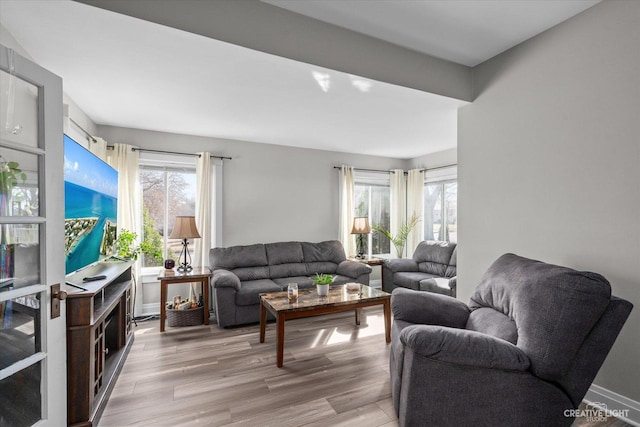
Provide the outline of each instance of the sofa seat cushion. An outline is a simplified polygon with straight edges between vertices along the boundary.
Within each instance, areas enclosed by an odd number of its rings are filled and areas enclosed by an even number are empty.
[[[311,278],[307,276],[291,276],[293,277],[280,278],[272,279],[277,285],[282,287],[283,290],[286,290],[288,283],[295,283],[298,285],[298,289],[306,289],[311,288],[314,286],[313,282]]]
[[[337,285],[341,285],[354,282],[354,278],[346,276],[340,275],[334,275],[334,281],[331,283]]]
[[[399,286],[415,290],[420,290],[420,282],[424,280],[429,279],[436,277],[432,274],[421,272],[399,272],[393,274],[393,283]]]
[[[248,281],[258,280],[263,279],[269,279],[269,267],[242,267],[231,270],[238,277],[241,282]]]
[[[278,292],[282,291],[282,287],[277,284],[273,281],[269,279],[261,279],[259,280],[243,281],[240,288],[236,294],[235,301],[237,306],[255,305],[260,303],[260,293]]]
[[[449,284],[451,279],[445,278],[434,277],[420,281],[419,286],[419,290],[447,295],[452,295],[452,290]]]

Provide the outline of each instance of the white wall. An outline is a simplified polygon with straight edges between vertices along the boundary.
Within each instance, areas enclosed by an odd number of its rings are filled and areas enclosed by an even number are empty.
[[[77,105],[66,93],[63,93],[63,102],[65,106],[63,129],[65,133],[77,142],[86,146],[87,142],[86,135],[82,132],[74,125],[69,121],[69,117],[73,118],[82,128],[93,135],[96,135],[96,125]],[[20,45],[9,31],[0,24],[0,43],[9,48],[14,50],[19,55],[33,62],[37,63],[25,49]],[[63,90],[64,88],[64,80],[63,82]]]
[[[474,72],[477,99],[459,111],[458,137],[459,183],[459,263],[458,296],[466,301],[483,273],[494,259],[506,252],[603,274],[612,284],[613,293],[634,303],[635,308],[596,380],[596,384],[640,402],[640,167],[640,2],[614,1],[603,2],[568,21],[477,67]]]
[[[223,246],[293,240],[319,241],[338,238],[338,171],[332,167],[347,164],[359,168],[388,169],[405,168],[406,161],[363,155],[358,155],[239,141],[181,135],[105,126],[98,126],[99,135],[111,143],[126,143],[145,148],[184,152],[208,151],[214,154],[233,158],[224,162],[223,231]]]
[[[407,169],[427,168],[425,169],[433,168],[455,164],[457,163],[457,147],[446,150],[422,156],[417,158],[411,159],[407,161]]]

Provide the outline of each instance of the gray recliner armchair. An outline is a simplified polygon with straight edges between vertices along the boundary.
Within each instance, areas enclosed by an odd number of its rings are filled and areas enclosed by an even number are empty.
[[[394,318],[390,364],[393,403],[402,426],[458,426],[463,425],[486,426],[569,426],[573,421],[567,410],[577,408],[605,359],[633,307],[630,302],[612,296],[610,286],[606,279],[598,274],[578,271],[520,257],[507,253],[495,261],[485,274],[471,298],[469,305],[448,296],[399,288],[392,292],[392,307]]]

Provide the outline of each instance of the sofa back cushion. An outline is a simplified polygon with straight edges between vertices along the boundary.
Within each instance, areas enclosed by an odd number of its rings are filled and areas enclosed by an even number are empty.
[[[508,316],[492,308],[485,307],[481,307],[472,311],[469,316],[465,327],[466,329],[479,332],[505,340],[515,345],[517,344],[518,335],[515,322]]]
[[[236,274],[241,281],[252,280],[256,280],[269,278],[269,271],[266,251],[264,244],[255,244],[246,246],[236,246],[225,248],[211,248],[209,254],[210,266],[212,270],[223,269],[228,270]]]
[[[600,275],[588,272],[580,272],[569,268],[552,265],[506,253],[493,263],[484,275],[471,298],[470,309],[479,311],[482,307],[492,308],[513,320],[517,329],[517,346],[530,356],[532,373],[544,379],[556,381],[563,377],[572,365],[586,337],[607,308],[611,295],[611,289],[607,280]]]
[[[457,246],[456,244],[452,253],[451,258],[445,272],[445,277],[449,278],[454,277],[457,275]]]
[[[303,253],[305,263],[324,262],[331,262],[337,264],[347,259],[342,245],[338,240],[331,240],[318,243],[301,242]]]
[[[269,274],[271,279],[279,278],[301,276],[306,275],[306,268],[303,255],[302,246],[301,242],[279,242],[265,245],[269,267]]]
[[[449,266],[456,244],[451,242],[435,241],[423,241],[417,247],[413,255],[413,259],[418,263],[418,267],[421,272],[432,274],[443,277],[446,277],[447,267]]]
[[[336,274],[338,264],[346,259],[342,244],[336,240],[315,243],[303,242],[302,246],[306,268],[306,274],[312,276],[316,274]]]

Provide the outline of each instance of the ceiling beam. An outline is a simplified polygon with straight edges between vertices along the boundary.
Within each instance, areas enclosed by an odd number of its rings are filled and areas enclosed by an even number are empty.
[[[433,57],[374,38],[255,0],[220,0],[212,1],[190,0],[74,0],[82,3],[237,45],[287,58],[376,80],[466,101],[473,101],[471,68]]]

